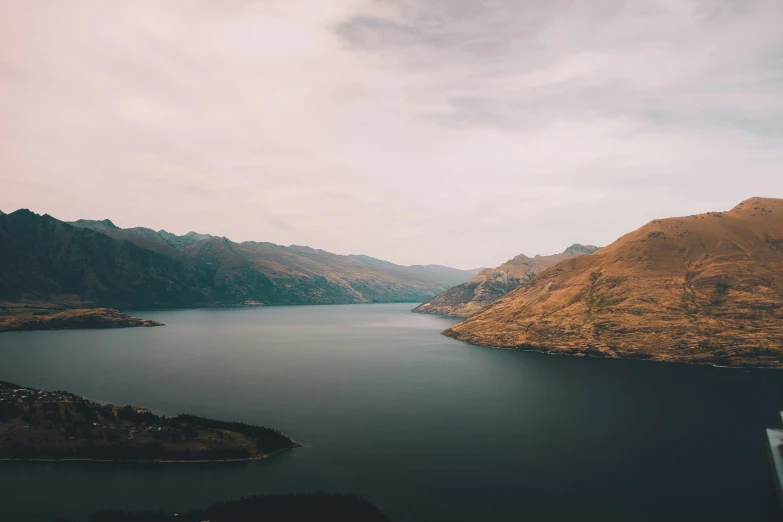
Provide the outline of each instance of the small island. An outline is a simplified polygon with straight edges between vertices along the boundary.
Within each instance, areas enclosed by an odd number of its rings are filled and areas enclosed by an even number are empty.
[[[64,391],[47,392],[0,381],[0,459],[27,460],[76,460],[154,462],[219,462],[260,460],[298,446],[290,438],[273,429],[236,422],[221,421],[184,414],[173,417],[160,416],[144,408],[96,403]]]
[[[94,309],[72,309],[54,313],[47,311],[14,315],[0,315],[0,332],[40,330],[79,329],[93,329],[164,326],[161,323],[146,319],[140,319],[109,308],[96,308]]]

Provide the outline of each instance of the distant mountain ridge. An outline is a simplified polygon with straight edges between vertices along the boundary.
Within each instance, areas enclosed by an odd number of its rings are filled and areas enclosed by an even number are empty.
[[[529,349],[551,353],[635,358],[723,365],[783,368],[783,199],[750,198],[729,211],[655,220],[591,255],[563,261],[480,312],[446,330],[443,334],[471,343],[496,347]]]
[[[429,264],[431,265],[412,265],[405,267],[410,273],[415,273],[427,277],[433,277],[439,280],[453,284],[458,284],[465,281],[465,276],[473,277],[485,269],[479,268],[465,270],[453,268],[441,265]],[[399,267],[392,263],[374,258],[364,255],[349,255],[348,257],[358,260],[369,265],[381,267]]]
[[[483,270],[475,277],[466,282],[455,286],[413,309],[416,313],[427,313],[467,317],[479,311],[530,280],[539,273],[566,259],[595,252],[599,248],[591,245],[573,244],[560,254],[545,256],[537,255],[532,258],[521,254],[494,269],[490,268]]]
[[[81,220],[69,223],[22,209],[0,218],[0,303],[35,303],[54,306],[107,306],[117,308],[154,307],[229,306],[246,303],[272,305],[365,303],[370,302],[412,302],[425,300],[452,285],[455,279],[467,280],[477,273],[441,267],[429,270],[383,262],[373,263],[355,256],[342,256],[302,246],[287,247],[263,242],[235,243],[226,238],[192,232],[183,236],[141,227],[120,229],[109,220]]]

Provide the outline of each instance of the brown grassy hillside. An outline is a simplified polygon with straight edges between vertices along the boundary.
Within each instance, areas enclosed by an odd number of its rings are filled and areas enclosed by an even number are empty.
[[[714,212],[694,216],[655,220],[591,255],[567,260],[550,269],[481,312],[443,332],[447,336],[477,344],[508,348],[520,348],[567,354],[582,354],[742,366],[783,367],[783,199],[751,198],[728,212]]]

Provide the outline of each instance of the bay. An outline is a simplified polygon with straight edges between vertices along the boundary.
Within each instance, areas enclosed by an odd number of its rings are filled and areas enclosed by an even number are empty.
[[[0,335],[0,379],[42,389],[62,389],[100,401],[149,407],[164,414],[189,413],[274,427],[303,443],[303,447],[265,462],[230,464],[0,463],[0,488],[2,520],[48,522],[60,515],[83,521],[91,511],[108,508],[186,510],[252,494],[325,490],[356,493],[369,499],[397,522],[445,520],[542,521],[589,520],[614,521],[768,521],[775,513],[766,459],[764,428],[780,425],[778,410],[783,409],[783,373],[661,363],[552,356],[471,346],[439,335],[454,319],[409,313],[412,304],[363,305],[159,311],[137,311],[133,314],[167,323],[165,327],[9,333]]]

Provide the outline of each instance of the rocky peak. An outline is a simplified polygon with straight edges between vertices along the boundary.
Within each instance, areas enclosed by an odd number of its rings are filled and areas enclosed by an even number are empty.
[[[576,243],[569,247],[563,252],[564,254],[583,255],[590,254],[600,249],[593,245],[584,245]]]
[[[79,227],[90,228],[102,228],[119,229],[111,220],[107,219],[99,220],[94,220],[80,219],[71,223],[71,224]]]
[[[38,216],[38,215],[28,209],[24,208],[15,211],[10,214],[10,216],[19,217],[23,217],[21,218],[28,217],[33,217]]]

